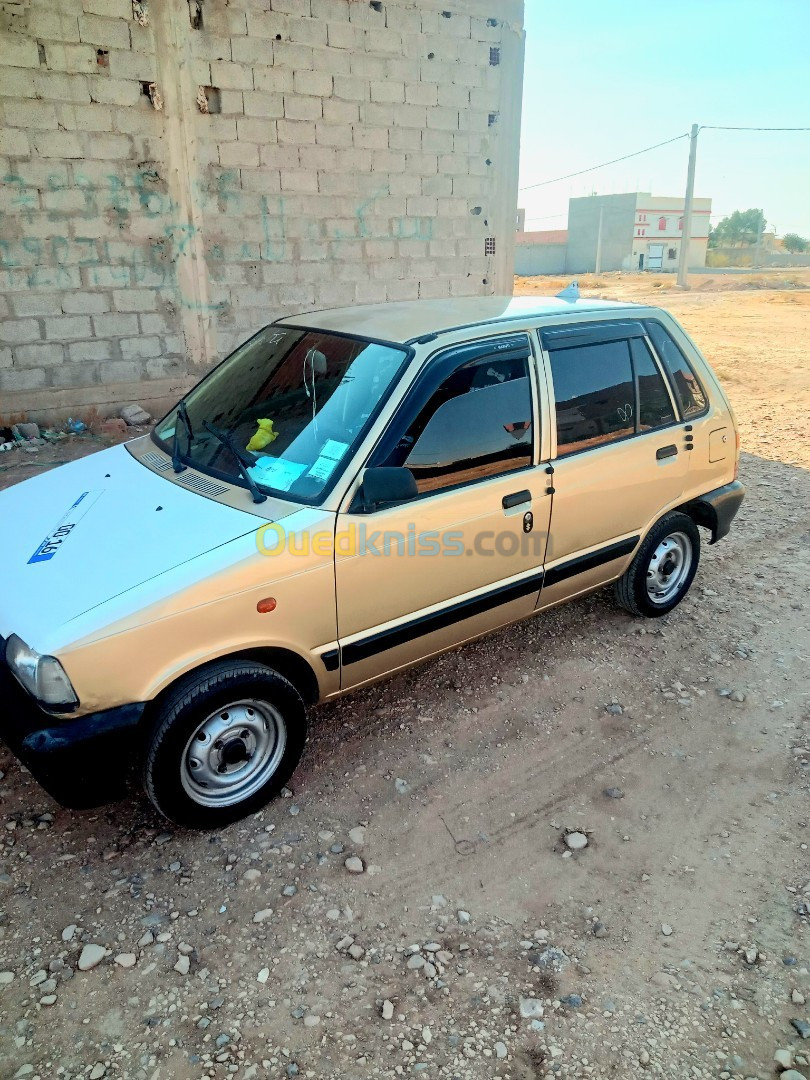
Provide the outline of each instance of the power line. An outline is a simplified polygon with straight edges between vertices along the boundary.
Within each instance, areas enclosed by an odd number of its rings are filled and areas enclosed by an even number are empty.
[[[632,158],[688,137],[688,132],[683,134],[613,160],[556,178],[534,184],[521,187],[519,191],[525,191],[548,185],[591,172]]]
[[[701,125],[701,130],[723,130],[746,131],[763,131],[786,132],[795,132],[810,131],[810,127],[763,127],[741,126],[705,125]]]

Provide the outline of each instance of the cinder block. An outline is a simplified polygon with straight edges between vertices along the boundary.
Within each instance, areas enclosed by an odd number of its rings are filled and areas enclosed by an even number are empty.
[[[222,61],[212,61],[211,66],[211,76],[212,84],[220,88],[240,90],[253,90],[253,73],[251,68],[238,63]]]
[[[5,123],[11,127],[16,127],[40,130],[57,128],[57,119],[55,106],[47,102],[32,100],[23,101],[5,100],[3,110]]]
[[[312,13],[311,8],[310,0],[272,0],[272,5],[273,11],[279,12],[301,17],[310,17]]]
[[[55,131],[38,132],[34,137],[34,145],[40,157],[55,158],[81,159],[84,155],[83,147],[78,136],[72,133]]]
[[[162,335],[170,332],[170,328],[165,317],[161,314],[150,313],[140,315],[139,320],[141,333],[149,335]]]
[[[359,104],[337,100],[330,98],[323,101],[323,117],[324,121],[334,124],[345,124],[350,125],[359,122]]]
[[[274,121],[267,118],[237,118],[237,139],[259,144],[276,141],[277,135]]]
[[[69,291],[63,293],[61,297],[61,310],[67,314],[85,314],[89,315],[106,313],[110,311],[111,305],[109,297],[106,293],[94,292]]]
[[[428,110],[424,107],[408,104],[402,104],[393,106],[393,124],[396,126],[424,129],[427,125]]]
[[[107,315],[92,316],[93,336],[101,338],[116,338],[138,334],[138,319],[136,314],[107,314]]]
[[[135,360],[112,360],[100,365],[99,372],[102,382],[106,384],[117,383],[137,383],[142,381],[145,369],[144,364]]]
[[[11,348],[7,347],[0,348],[0,370],[5,369],[11,369],[13,362],[13,356]]]
[[[316,127],[313,121],[296,121],[284,119],[277,122],[278,142],[297,145],[310,145],[315,143],[315,137]]]
[[[405,85],[405,101],[409,104],[421,106],[435,106],[439,101],[439,88],[437,84],[431,83],[412,82]]]
[[[331,75],[318,71],[295,71],[293,86],[295,93],[320,97],[331,97],[333,90],[333,80]]]
[[[0,66],[4,67],[39,68],[39,53],[36,41],[16,34],[4,34],[0,40]]]
[[[335,147],[347,147],[352,145],[353,135],[353,128],[347,124],[342,124],[316,123],[316,140],[319,145]]]
[[[338,22],[348,22],[349,18],[349,0],[311,0],[311,11],[313,18],[317,19]]]
[[[284,115],[286,119],[295,120],[313,121],[322,119],[323,109],[321,99],[316,97],[305,97],[293,95],[284,95]]]
[[[385,10],[386,26],[390,29],[402,33],[421,34],[422,30],[420,11],[407,9],[388,3]]]
[[[236,55],[232,56],[231,45],[231,38],[209,34],[204,32],[195,32],[191,38],[192,50],[195,58],[209,61],[239,59]],[[234,37],[234,43],[242,39]]]
[[[89,76],[88,82],[90,101],[123,106],[132,106],[138,104],[142,96],[139,82],[133,78],[128,80],[99,76]]]
[[[402,51],[402,34],[386,28],[380,29],[368,28],[365,33],[366,48],[368,52],[396,55],[400,55]]]
[[[383,81],[372,80],[370,83],[370,96],[372,102],[381,103],[404,103],[405,99],[405,88],[404,83],[387,80]]]
[[[91,134],[86,136],[87,156],[93,159],[104,160],[123,160],[131,157],[133,146],[131,137],[127,135],[101,135]]]
[[[34,368],[54,366],[63,362],[64,348],[62,344],[54,342],[21,345],[14,348],[14,366],[18,368]]]
[[[112,354],[112,342],[94,339],[89,341],[76,342],[68,345],[68,358],[71,363],[79,363],[86,364],[108,360]]]
[[[28,33],[32,38],[45,42],[78,42],[80,38],[78,17],[74,15],[69,15],[42,9],[34,8],[29,12],[28,23]]]
[[[286,170],[282,169],[280,175],[282,192],[303,192],[316,193],[318,189],[318,172],[303,169],[295,170]]]
[[[243,93],[244,111],[246,116],[280,118],[285,115],[285,98],[280,94],[265,93],[257,91],[246,91]]]
[[[110,79],[136,79],[140,82],[153,81],[158,79],[158,57],[152,53],[138,53],[113,49],[110,53]],[[202,84],[208,85],[207,77]],[[194,63],[198,63],[196,59]]]
[[[48,340],[69,341],[91,337],[91,325],[89,317],[79,316],[62,316],[45,319],[45,335]]]
[[[368,102],[370,98],[370,85],[368,80],[356,76],[336,75],[333,80],[333,92],[335,97],[347,101]]]
[[[22,130],[6,128],[8,129],[0,129],[0,153],[12,157],[27,157],[30,153],[30,145],[27,135]]]
[[[34,72],[29,69],[5,67],[2,74],[2,96],[9,98],[32,98],[35,93]]]
[[[254,167],[259,166],[259,147],[251,143],[241,142],[232,143],[222,143],[218,145],[220,163],[225,166]]]
[[[362,31],[355,26],[347,22],[328,22],[327,27],[327,43],[329,47],[334,49],[351,50],[357,48],[361,40]]]
[[[145,289],[113,290],[113,301],[116,312],[147,312],[156,310],[157,298],[155,290]]]
[[[287,35],[290,42],[319,47],[326,46],[327,42],[327,23],[309,18],[305,19],[291,17],[289,22]]]
[[[293,72],[290,68],[254,66],[253,70],[254,86],[256,90],[271,93],[293,91]]]
[[[0,390],[7,392],[22,391],[37,389],[45,386],[47,379],[45,371],[41,368],[24,371],[13,368],[9,370],[0,371]]]
[[[27,316],[56,315],[62,311],[60,293],[44,293],[31,291],[31,292],[14,295],[11,299],[14,315],[18,317]],[[6,311],[3,321],[0,324],[0,337],[2,337],[3,324],[7,324],[8,315]],[[38,340],[41,335],[37,332],[33,337],[24,337],[19,340]]]
[[[273,58],[272,62],[276,65],[291,68],[295,70],[313,70],[314,66],[313,47],[281,41],[274,41],[272,45],[273,51]],[[264,63],[269,62],[265,59]]]
[[[0,341],[14,345],[41,340],[42,336],[39,323],[33,319],[0,320]]]
[[[126,360],[131,360],[139,358],[156,357],[162,354],[161,338],[154,336],[142,336],[122,339],[119,342],[122,357]]]
[[[357,127],[353,130],[353,141],[355,146],[360,148],[374,150],[388,149],[388,128],[381,128],[365,127],[361,125]]]
[[[253,38],[274,39],[279,35],[285,39],[289,31],[290,20],[289,16],[276,11],[269,12],[248,10],[247,15],[247,35]]]
[[[100,47],[123,49],[127,49],[131,47],[129,28],[129,22],[123,19],[106,17],[87,14],[79,17],[79,31],[81,40]]]
[[[273,61],[273,42],[267,39],[246,37],[236,37],[231,40],[232,50],[232,59],[236,62],[242,64],[259,64],[270,65]],[[214,61],[218,57],[212,56],[208,58]]]

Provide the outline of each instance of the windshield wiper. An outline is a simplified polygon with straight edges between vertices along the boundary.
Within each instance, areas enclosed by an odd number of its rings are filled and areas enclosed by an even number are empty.
[[[248,466],[253,464],[252,459],[246,459],[240,450],[234,443],[231,435],[218,429],[205,420],[203,427],[209,432],[223,445],[230,450],[238,465],[241,474],[245,480],[253,498],[253,502],[257,504],[266,501],[267,495],[262,493],[249,471]]]
[[[187,466],[182,460],[177,430],[177,420],[181,420],[185,428],[187,437],[187,453],[190,457],[191,451],[191,445],[194,435],[193,430],[185,402],[181,401],[178,405],[176,411],[176,420],[172,454],[172,462],[175,473],[177,474],[185,470]]]

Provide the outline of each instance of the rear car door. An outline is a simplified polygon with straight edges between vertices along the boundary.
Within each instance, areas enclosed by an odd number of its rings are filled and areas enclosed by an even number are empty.
[[[342,688],[352,687],[532,612],[539,594],[550,509],[547,474],[538,465],[538,411],[537,386],[528,333],[523,332],[456,345],[435,355],[415,381],[365,466],[370,467],[406,467],[415,475],[419,497],[400,505],[367,512],[350,493],[337,521],[335,565]]]
[[[540,332],[556,430],[552,434],[553,508],[541,606],[553,604],[618,576],[642,535],[659,516],[683,499],[689,457],[673,397],[642,323],[632,319],[544,328]]]

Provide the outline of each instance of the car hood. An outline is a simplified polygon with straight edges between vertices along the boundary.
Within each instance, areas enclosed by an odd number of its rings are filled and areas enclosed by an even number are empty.
[[[38,642],[52,638],[53,631],[100,604],[264,525],[268,519],[230,507],[188,490],[149,470],[120,445],[71,462],[0,492],[0,636],[16,633],[32,648],[39,648]],[[294,507],[280,503],[277,519],[291,513]]]

